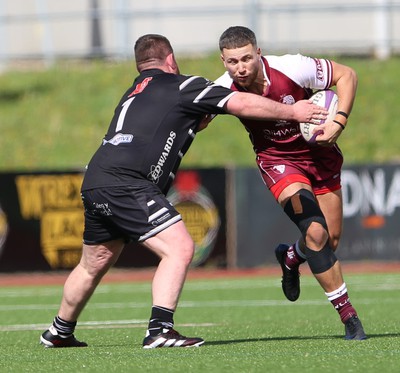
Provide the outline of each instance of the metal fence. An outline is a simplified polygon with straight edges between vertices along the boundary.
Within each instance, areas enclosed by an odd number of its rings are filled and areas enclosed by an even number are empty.
[[[384,59],[400,52],[400,1],[382,0],[322,1],[316,0],[191,0],[68,0],[0,0],[0,64],[4,69],[15,61],[36,60],[51,64],[58,59],[103,57],[125,59],[131,57],[133,44],[140,35],[147,33],[159,33],[168,37],[179,55],[217,51],[219,35],[230,25],[246,25],[255,31],[263,51],[270,53],[304,53],[366,55]]]

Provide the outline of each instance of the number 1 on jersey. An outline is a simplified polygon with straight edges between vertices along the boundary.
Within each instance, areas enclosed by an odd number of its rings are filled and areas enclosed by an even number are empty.
[[[122,109],[118,118],[117,124],[116,127],[115,132],[121,131],[123,126],[126,114],[130,105],[135,98],[135,96],[130,98],[122,104]]]

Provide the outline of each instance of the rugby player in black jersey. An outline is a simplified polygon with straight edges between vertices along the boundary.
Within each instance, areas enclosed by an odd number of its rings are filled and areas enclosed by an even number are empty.
[[[67,278],[59,311],[52,324],[40,337],[40,342],[47,347],[86,347],[86,343],[77,340],[73,334],[79,316],[103,276],[117,260],[126,242],[133,241],[140,242],[160,258],[152,283],[152,309],[147,331],[143,343],[143,348],[201,346],[205,341],[201,338],[186,337],[175,331],[173,317],[194,251],[194,244],[179,214],[166,198],[167,193],[183,156],[188,149],[198,131],[208,126],[208,114],[230,114],[251,119],[283,119],[307,122],[325,118],[327,112],[306,99],[293,105],[286,105],[252,94],[232,91],[201,77],[181,75],[168,39],[160,35],[150,34],[139,38],[135,45],[136,64],[139,74],[129,89],[125,92],[116,108],[107,133],[98,149],[88,164],[82,187],[82,198],[85,210],[85,221],[82,256],[80,262]]]

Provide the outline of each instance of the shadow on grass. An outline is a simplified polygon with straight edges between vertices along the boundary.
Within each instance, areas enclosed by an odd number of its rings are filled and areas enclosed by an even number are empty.
[[[344,335],[327,335],[325,336],[300,336],[278,337],[259,338],[241,339],[224,340],[216,341],[206,341],[204,345],[219,345],[239,343],[254,342],[265,342],[280,341],[303,340],[311,340],[334,339],[344,339]],[[400,337],[400,333],[390,333],[388,334],[367,334],[368,339],[380,338],[391,337]]]
[[[277,337],[258,338],[240,339],[224,340],[214,341],[210,341],[206,340],[204,346],[212,346],[245,343],[263,342],[286,341],[323,340],[328,340],[337,339],[344,340],[344,335],[326,335],[324,336],[299,336]],[[394,338],[400,338],[400,333],[390,333],[388,334],[368,334],[368,340],[379,338],[383,338],[387,337]],[[91,346],[103,348],[118,347],[123,347],[127,344],[111,344],[103,343],[99,344],[95,343],[97,344]],[[347,341],[350,343],[362,342],[364,341]],[[90,340],[89,342],[88,342],[90,347]],[[141,347],[141,344],[137,346]]]

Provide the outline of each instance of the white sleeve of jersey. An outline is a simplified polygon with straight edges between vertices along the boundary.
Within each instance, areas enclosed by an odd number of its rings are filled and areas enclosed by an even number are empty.
[[[314,89],[327,89],[331,86],[332,80],[332,63],[328,60],[308,57],[300,54],[292,55],[287,54],[282,56],[265,56],[271,68],[273,68],[281,72],[287,76],[302,87]]]
[[[230,77],[228,72],[225,72],[224,74],[219,77],[219,78],[214,81],[214,83],[222,86],[227,88],[231,88],[231,86],[233,82],[232,78]]]

